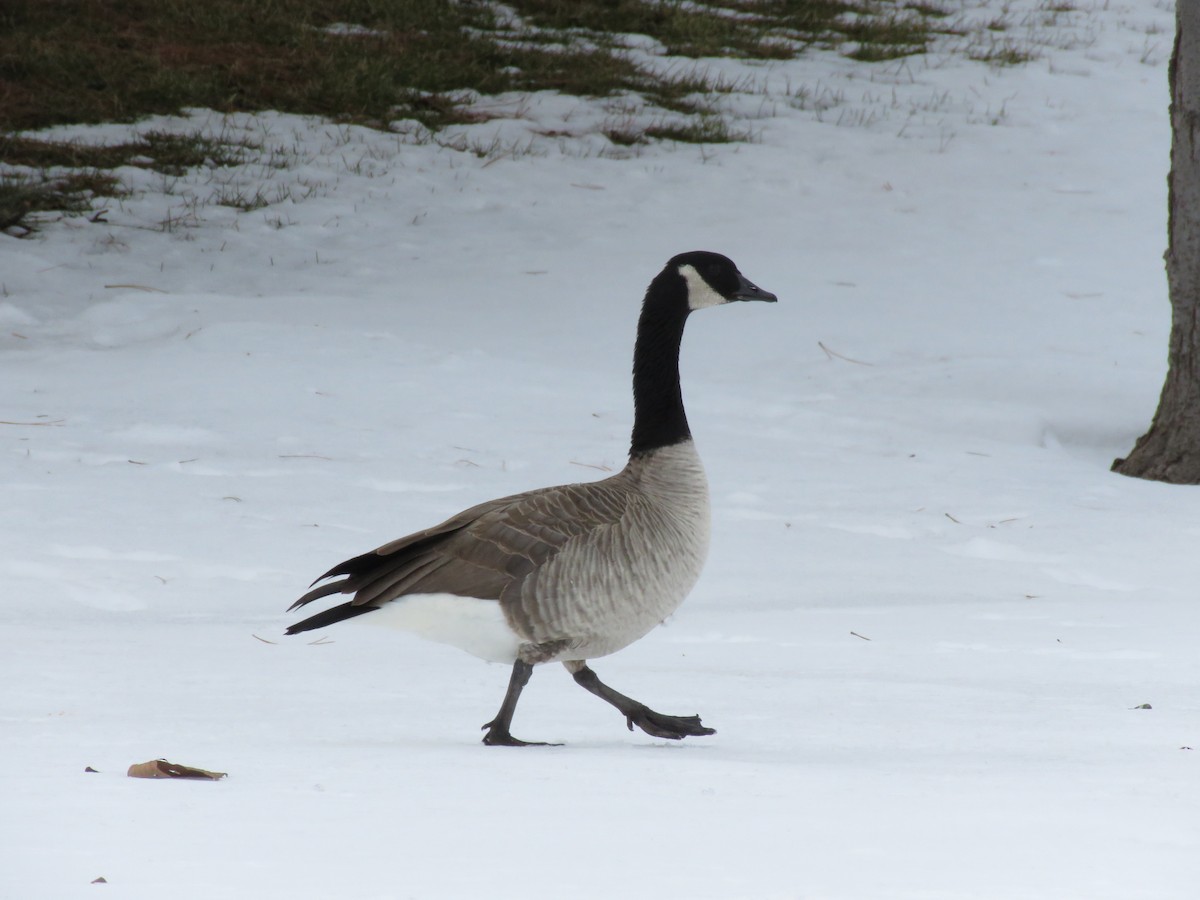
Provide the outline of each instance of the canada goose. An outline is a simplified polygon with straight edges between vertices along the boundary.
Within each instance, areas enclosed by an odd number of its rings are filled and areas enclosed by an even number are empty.
[[[661,714],[601,683],[586,660],[616,652],[639,639],[676,610],[699,576],[709,545],[710,517],[706,478],[691,437],[680,390],[679,349],[686,320],[691,311],[739,300],[777,300],[742,276],[732,261],[716,253],[697,251],[674,256],[648,286],[640,314],[633,363],[634,422],[628,463],[620,473],[596,482],[549,487],[482,503],[435,525],[338,564],[315,581],[345,576],[312,589],[293,604],[289,611],[332,594],[354,594],[353,599],[290,626],[288,635],[319,628],[365,613],[386,609],[397,626],[465,650],[486,660],[513,664],[507,691],[497,715],[484,726],[486,745],[526,746],[509,732],[515,707],[534,665],[560,660],[580,685],[620,710],[632,732],[634,724],[652,736],[671,739],[714,734],[698,717]]]

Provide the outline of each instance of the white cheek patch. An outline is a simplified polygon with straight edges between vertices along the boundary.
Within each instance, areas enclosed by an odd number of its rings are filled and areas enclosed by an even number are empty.
[[[689,309],[696,310],[710,307],[730,302],[712,288],[698,272],[695,268],[687,264],[679,266],[678,271],[687,284]]]

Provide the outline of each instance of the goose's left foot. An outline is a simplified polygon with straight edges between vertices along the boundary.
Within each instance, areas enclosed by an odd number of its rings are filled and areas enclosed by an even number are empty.
[[[481,727],[487,731],[482,740],[484,744],[490,746],[560,746],[546,742],[527,742],[514,737],[509,730],[520,694],[532,674],[533,666],[519,659],[514,663],[505,697],[499,711],[494,719]]]
[[[502,727],[494,720],[481,727],[488,730],[481,741],[486,745],[491,746],[511,746],[515,747],[534,746],[561,746],[560,744],[548,742],[531,742],[522,740],[512,736],[507,727]]]
[[[628,728],[632,731],[635,725],[651,736],[679,741],[687,736],[705,736],[715,734],[715,729],[704,727],[699,716],[674,716],[656,712],[643,704],[618,692],[601,682],[596,674],[583,661],[571,661],[564,664],[572,674],[575,681],[587,690],[614,706],[625,716]]]

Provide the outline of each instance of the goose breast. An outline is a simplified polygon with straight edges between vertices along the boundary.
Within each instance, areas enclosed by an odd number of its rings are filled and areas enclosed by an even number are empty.
[[[585,659],[612,654],[640,638],[673,613],[697,580],[707,554],[711,526],[706,475],[690,440],[632,460],[620,474],[603,482],[576,486],[551,501],[569,510],[571,522],[596,521],[590,529],[566,538],[551,560],[512,584],[500,599],[509,624],[527,643],[544,647],[543,653],[527,647],[522,653],[539,661]]]

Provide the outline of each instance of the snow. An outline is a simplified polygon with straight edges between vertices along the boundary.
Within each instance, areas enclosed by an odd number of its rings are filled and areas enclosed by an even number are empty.
[[[613,110],[571,97],[480,98],[510,113],[443,138],[491,155],[442,147],[416,131],[398,136],[283,115],[221,118],[203,111],[137,124],[254,135],[266,161],[172,178],[123,169],[137,192],[98,221],[62,219],[28,240],[0,236],[0,460],[3,600],[0,896],[7,898],[649,897],[957,900],[1194,898],[1199,871],[1200,727],[1195,489],[1123,479],[1107,470],[1149,424],[1163,376],[1169,315],[1163,270],[1169,132],[1165,73],[1174,13],[1163,0],[1118,0],[1010,33],[1040,42],[1035,62],[996,68],[949,51],[868,67],[819,51],[787,64],[711,63],[759,88],[724,99],[759,139],[750,145],[641,147],[620,159],[594,130]],[[637,308],[646,284],[670,255],[695,248],[722,251],[781,302],[699,310],[684,337],[684,392],[714,495],[713,551],[699,585],[668,625],[594,667],[605,681],[666,713],[701,715],[719,734],[674,744],[633,732],[555,666],[536,671],[516,715],[514,734],[561,748],[484,748],[478,728],[496,712],[509,672],[444,646],[356,623],[286,639],[287,607],[328,566],[493,496],[599,476],[622,465],[630,422],[628,368]],[[220,783],[130,780],[127,766],[158,757],[231,774]],[[247,213],[210,202],[217,191],[256,190],[278,202]],[[970,12],[1028,23],[1045,4],[988,2]],[[53,131],[113,140],[130,125]]]

